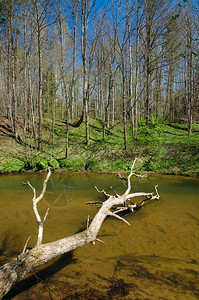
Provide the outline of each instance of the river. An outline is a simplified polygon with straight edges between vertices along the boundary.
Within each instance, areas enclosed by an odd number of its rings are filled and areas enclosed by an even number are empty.
[[[131,225],[130,227],[115,218],[108,218],[104,223],[98,236],[104,243],[96,242],[95,246],[90,244],[65,255],[34,271],[31,275],[17,284],[4,299],[61,299],[157,299],[168,300],[199,299],[199,179],[174,176],[153,175],[142,181],[132,177],[132,191],[153,192],[155,184],[159,185],[160,200],[150,203],[134,214],[130,214],[125,217]],[[113,174],[103,174],[56,172],[51,175],[45,197],[39,204],[39,209],[41,216],[45,215],[46,209],[50,207],[48,216],[44,226],[44,242],[49,242],[75,233],[85,228],[88,214],[91,220],[97,211],[96,207],[92,205],[85,205],[86,201],[104,200],[103,195],[97,193],[94,188],[95,184],[99,189],[104,189],[111,193],[110,184],[119,194],[125,191],[125,184]],[[36,241],[37,231],[36,221],[32,209],[32,192],[28,186],[21,183],[29,181],[40,193],[45,173],[27,173],[23,174],[0,175],[0,260],[2,264],[22,251],[27,238],[31,236],[28,246],[33,247]]]

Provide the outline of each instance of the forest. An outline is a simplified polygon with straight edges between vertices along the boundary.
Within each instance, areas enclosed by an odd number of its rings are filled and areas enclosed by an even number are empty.
[[[0,220],[1,227],[0,244],[0,299],[108,299],[199,299],[199,256],[198,252],[199,198],[199,18],[199,0],[0,0],[0,205],[1,209]]]
[[[197,122],[199,115],[199,50],[198,46],[199,18],[199,1],[123,0],[119,1],[105,0],[0,0],[0,83],[1,89],[0,106],[1,172],[35,169],[46,169],[49,164],[52,168],[81,169],[101,171],[130,170],[132,158],[139,155],[143,158],[141,166],[144,170],[196,175],[199,173],[199,164],[197,154],[199,126]],[[169,157],[170,164],[165,162],[165,156]],[[174,153],[177,148],[181,158]],[[186,165],[184,170],[178,166]],[[113,167],[113,160],[118,161]],[[111,161],[112,167],[107,164]]]

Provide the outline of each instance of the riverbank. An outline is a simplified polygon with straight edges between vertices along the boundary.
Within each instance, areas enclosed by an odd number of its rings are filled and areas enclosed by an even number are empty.
[[[85,145],[85,123],[77,128],[70,128],[69,141],[69,154],[67,159],[65,159],[65,124],[63,120],[56,120],[53,128],[52,120],[44,119],[43,144],[43,152],[41,153],[37,150],[31,137],[20,131],[20,140],[17,141],[12,134],[5,130],[5,123],[0,129],[0,173],[27,171],[36,171],[45,170],[49,167],[53,170],[58,170],[60,169],[74,171],[83,170],[101,172],[106,172],[129,171],[134,157],[140,157],[136,166],[137,171],[142,172],[154,172],[164,174],[195,176],[199,176],[199,124],[194,124],[192,133],[189,138],[186,129],[186,124],[162,123],[156,119],[152,119],[150,130],[145,126],[144,122],[140,122],[139,126],[137,140],[133,139],[130,124],[127,128],[127,151],[124,150],[123,139],[123,125],[120,123],[110,129],[106,129],[104,140],[103,137],[101,120],[90,119],[90,144],[87,148]],[[7,125],[10,126],[5,119]]]

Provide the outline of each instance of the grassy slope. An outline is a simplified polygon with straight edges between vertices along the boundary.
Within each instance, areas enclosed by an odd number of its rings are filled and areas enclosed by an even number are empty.
[[[140,156],[139,163],[136,167],[142,171],[151,171],[169,174],[181,174],[193,176],[199,175],[199,125],[194,123],[194,131],[188,140],[185,124],[155,124],[147,135],[145,133],[146,127],[140,127],[141,132],[136,141],[132,139],[130,125],[128,128],[127,140],[128,146],[127,152],[124,151],[123,142],[123,134],[122,123],[116,126],[108,132],[106,132],[106,137],[104,141],[102,139],[102,127],[100,121],[96,120],[90,120],[90,144],[87,149],[85,145],[85,123],[78,128],[70,128],[70,132],[69,141],[70,145],[69,150],[69,159],[64,160],[65,152],[65,125],[61,120],[57,120],[55,125],[54,146],[52,146],[52,122],[46,118],[44,123],[43,146],[43,152],[41,155],[37,150],[31,149],[26,145],[21,145],[12,138],[4,135],[0,135],[0,172],[7,172],[33,169],[34,170],[46,169],[49,165],[54,169],[63,168],[73,170],[85,169],[95,171],[103,171],[107,172],[121,170],[129,170],[135,156]],[[26,138],[24,140],[28,145],[31,141]]]

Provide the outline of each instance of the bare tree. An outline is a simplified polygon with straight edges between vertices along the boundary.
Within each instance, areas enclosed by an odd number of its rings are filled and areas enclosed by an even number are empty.
[[[69,157],[68,156],[69,146],[69,100],[67,88],[66,77],[66,71],[64,65],[64,58],[63,35],[63,25],[61,11],[61,4],[60,0],[59,0],[58,5],[58,22],[59,30],[60,48],[60,58],[61,76],[63,84],[64,95],[66,104],[66,139],[65,154],[65,158]]]
[[[152,68],[151,64],[152,54],[152,28],[153,16],[152,5],[152,1],[148,0],[147,0],[146,7],[146,40],[145,45],[146,49],[145,58],[145,63],[146,83],[146,97],[145,101],[146,119],[146,124],[149,125],[150,108],[151,96],[151,87],[152,83],[151,79],[152,73],[151,68]]]
[[[35,23],[37,39],[37,46],[38,68],[38,114],[39,118],[38,139],[38,147],[39,151],[42,151],[42,140],[43,120],[43,68],[42,47],[42,33],[44,29],[48,26],[47,21],[47,16],[48,18],[50,14],[51,4],[52,6],[51,0],[44,1],[40,0],[36,0],[34,3],[35,15]]]
[[[76,63],[77,41],[77,16],[78,10],[79,0],[72,0],[72,10],[73,28],[73,38],[72,36],[73,42],[73,54],[72,63],[73,67],[72,74],[71,93],[71,118],[73,118],[74,112],[75,97],[75,90],[76,72]]]
[[[36,0],[35,4],[36,12],[36,16],[37,34],[37,38],[38,56],[38,73],[39,83],[38,81],[39,87],[38,95],[39,101],[38,109],[39,119],[39,127],[38,144],[38,148],[40,152],[42,149],[42,133],[43,121],[42,102],[42,57],[41,42],[41,38],[42,22],[41,17],[43,13],[44,12],[40,13],[39,3],[38,0]]]
[[[123,17],[120,15],[120,11],[124,8],[122,8],[122,4],[120,1],[117,6],[117,7],[114,18],[114,24],[113,24],[115,36],[115,43],[116,59],[118,66],[119,71],[120,69],[120,75],[119,75],[121,79],[120,83],[121,87],[121,94],[122,110],[123,132],[123,140],[125,152],[127,149],[127,101],[128,97],[127,96],[128,94],[127,89],[128,91],[127,84],[127,64],[128,58],[127,60],[128,54],[128,40],[129,36],[128,31],[128,17],[126,22],[126,16],[125,14],[124,19],[125,21],[123,21]]]
[[[94,5],[94,3],[90,3],[90,1],[88,0],[82,0],[80,1],[81,13],[81,52],[82,56],[83,74],[83,103],[85,111],[86,127],[86,144],[88,147],[89,143],[89,83],[88,79],[87,62],[87,33],[89,17],[90,9],[90,5]]]
[[[190,135],[192,131],[193,111],[193,95],[194,97],[193,88],[193,73],[194,75],[193,66],[193,50],[194,52],[193,45],[193,30],[192,28],[193,22],[191,22],[191,16],[189,12],[187,11],[185,16],[185,20],[184,25],[185,23],[184,31],[185,29],[185,41],[186,45],[185,56],[185,95],[187,106],[187,116],[188,134]]]
[[[141,26],[142,24],[142,29],[140,29],[140,36],[142,40],[143,56],[143,70],[145,79],[144,86],[144,102],[145,118],[147,126],[149,125],[150,116],[153,110],[152,109],[154,105],[153,92],[153,84],[155,79],[154,72],[156,69],[162,66],[162,64],[159,64],[159,59],[165,55],[166,43],[162,40],[162,36],[164,35],[171,11],[170,7],[171,5],[171,1],[154,1],[146,0],[144,2]],[[160,46],[161,51],[157,52],[154,51]]]
[[[17,29],[14,25],[14,21],[16,23],[17,18],[15,15],[14,7],[14,3],[13,0],[9,0],[6,4],[6,9],[8,13],[7,28],[7,40],[8,38],[7,46],[8,54],[7,58],[8,66],[7,64],[8,70],[7,68],[8,76],[7,78],[8,96],[10,104],[9,106],[10,108],[10,116],[14,133],[17,140],[18,135],[17,128],[17,97],[16,93],[17,69],[17,55],[18,41],[19,33]]]
[[[132,103],[133,107],[133,109],[132,113],[134,113],[132,128],[132,133],[134,138],[137,138],[138,131],[137,126],[138,128],[138,107],[139,91],[138,93],[139,85],[139,45],[140,27],[140,4],[140,0],[137,0],[136,3],[136,21],[135,26],[136,30],[135,47],[135,75],[134,94],[134,103]]]

